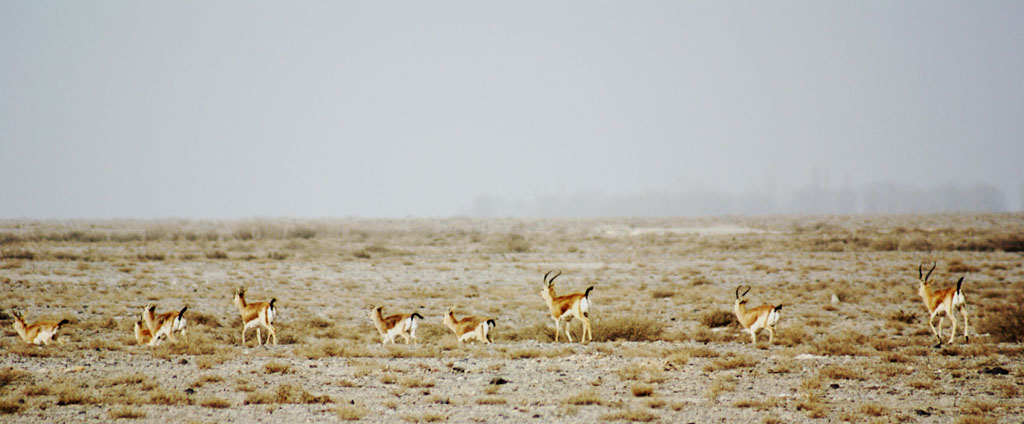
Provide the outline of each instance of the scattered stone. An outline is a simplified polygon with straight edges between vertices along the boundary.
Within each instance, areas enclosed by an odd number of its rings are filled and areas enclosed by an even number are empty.
[[[509,381],[501,377],[496,377],[489,381],[491,385],[503,385],[509,383]]]
[[[837,305],[841,302],[840,301],[839,297],[836,294],[832,293],[830,301],[831,305]]]
[[[183,391],[187,394],[190,395],[191,395],[195,393],[195,390],[192,388],[188,388]]]
[[[918,409],[916,409],[915,412],[918,416],[930,416],[933,415],[929,412],[924,410]]]
[[[1009,371],[1001,367],[997,366],[996,367],[988,368],[984,368],[984,369],[980,371],[980,373],[998,375],[1008,375]]]
[[[833,383],[828,386],[832,389],[836,389],[840,388],[840,385],[836,383]]]

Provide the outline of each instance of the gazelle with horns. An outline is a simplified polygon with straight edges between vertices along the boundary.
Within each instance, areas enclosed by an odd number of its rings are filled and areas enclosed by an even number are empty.
[[[580,342],[584,343],[593,339],[589,312],[591,304],[588,294],[592,291],[593,286],[588,287],[583,293],[577,293],[561,296],[556,296],[554,285],[554,280],[561,275],[561,270],[548,280],[548,276],[555,271],[548,271],[543,278],[545,286],[540,293],[549,307],[550,314],[556,325],[555,340],[557,343],[561,320],[567,317],[565,333],[570,343],[573,341],[571,336],[570,325],[574,317],[583,323],[583,333],[580,338]]]
[[[148,344],[152,346],[156,345],[162,336],[166,336],[171,342],[175,342],[174,333],[180,332],[187,343],[186,322],[184,315],[188,308],[187,305],[177,312],[168,312],[157,315],[155,311],[157,305],[150,304],[143,310],[143,318],[152,336]]]
[[[263,345],[261,334],[260,327],[267,329],[268,333],[268,342],[272,336],[274,345],[277,345],[276,332],[273,326],[273,321],[277,314],[277,311],[275,306],[276,298],[272,298],[270,302],[247,303],[245,299],[245,287],[240,287],[235,291],[233,302],[240,312],[243,324],[242,337],[242,344],[245,345],[245,333],[248,328],[252,327],[256,327],[257,331],[257,339],[259,344]]]
[[[388,342],[395,343],[395,337],[400,336],[404,338],[406,344],[416,340],[416,330],[418,326],[418,320],[422,320],[423,316],[415,312],[411,314],[396,314],[384,317],[382,313],[382,306],[377,306],[371,310],[370,317],[382,338],[381,344],[385,344]]]
[[[22,314],[16,310],[11,310],[14,320],[13,327],[21,338],[28,344],[47,345],[52,341],[57,339],[57,333],[63,326],[69,324],[70,320],[64,319],[58,322],[54,321],[42,321],[32,324],[26,324]]]
[[[461,319],[457,319],[454,314],[454,304],[448,311],[443,318],[443,323],[454,332],[457,337],[459,343],[471,340],[476,339],[484,343],[492,343],[491,333],[495,325],[495,320],[487,317],[477,316],[467,316]]]
[[[952,323],[949,343],[953,343],[956,334],[957,322],[954,312],[959,310],[964,320],[964,329],[963,334],[966,342],[968,342],[968,317],[966,301],[961,289],[964,278],[962,275],[955,286],[934,292],[932,291],[930,276],[937,264],[933,263],[932,267],[927,274],[923,273],[923,264],[919,264],[919,294],[922,298],[930,314],[928,323],[939,344],[942,344],[941,331],[945,316],[949,317]],[[933,324],[934,318],[941,313],[946,314],[940,318],[937,330]]]
[[[746,306],[747,300],[744,296],[752,289],[749,286],[741,295],[739,291],[743,286],[736,287],[736,299],[734,305],[734,312],[740,324],[750,333],[752,342],[756,346],[756,334],[762,329],[767,329],[769,332],[769,345],[773,342],[775,331],[775,326],[780,317],[780,312],[782,305],[775,306],[767,304],[748,310]]]

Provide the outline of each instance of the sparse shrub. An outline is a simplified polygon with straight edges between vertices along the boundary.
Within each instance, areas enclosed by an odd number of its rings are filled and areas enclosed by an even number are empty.
[[[228,400],[222,398],[216,397],[210,397],[203,400],[200,404],[202,407],[221,409],[228,408],[232,406]]]
[[[20,412],[23,408],[25,404],[13,399],[5,398],[0,400],[0,414],[14,414]]]
[[[607,341],[655,341],[664,333],[666,324],[663,321],[645,317],[632,315],[618,315],[596,321],[593,326],[595,329],[594,341],[600,342]]]
[[[367,411],[364,407],[355,405],[343,405],[336,408],[335,412],[339,419],[350,421],[356,421],[360,420],[367,415]]]
[[[660,417],[657,415],[642,409],[629,409],[627,410],[622,410],[605,414],[600,417],[601,420],[606,421],[618,421],[641,422],[646,422],[657,421]]]
[[[526,237],[520,234],[511,233],[505,236],[499,245],[505,252],[520,253],[530,252],[531,246]]]
[[[570,405],[602,405],[604,402],[596,390],[592,389],[587,389],[569,397],[565,402]]]
[[[290,371],[290,365],[278,362],[271,361],[273,362],[268,362],[264,365],[264,369],[267,374],[271,374],[275,373],[286,374]]]
[[[228,259],[228,254],[225,252],[219,250],[215,250],[215,251],[206,252],[205,257],[209,259],[214,259],[219,260]]]
[[[635,397],[648,397],[652,395],[654,391],[654,387],[650,385],[642,384],[639,384],[632,386],[631,391]]]
[[[827,365],[821,369],[820,374],[831,379],[839,379],[860,380],[864,379],[863,374],[856,370],[838,365]]]
[[[755,366],[759,363],[757,360],[747,355],[735,355],[730,353],[725,357],[716,359],[704,367],[704,371],[707,372],[740,368],[746,368]]]
[[[977,331],[981,333],[989,333],[996,341],[1010,343],[1019,343],[1024,342],[1024,305],[1024,296],[1017,294],[1010,303],[996,303],[986,306],[989,310],[986,315],[977,326]]]
[[[147,414],[143,410],[127,406],[122,406],[122,407],[111,409],[108,414],[111,419],[136,419],[145,418]]]
[[[295,238],[310,239],[316,236],[317,230],[313,228],[307,227],[296,227],[289,230],[288,235],[289,238]]]
[[[737,324],[735,314],[731,311],[717,309],[719,310],[712,310],[703,312],[700,317],[700,323],[706,327],[711,328],[722,327]]]

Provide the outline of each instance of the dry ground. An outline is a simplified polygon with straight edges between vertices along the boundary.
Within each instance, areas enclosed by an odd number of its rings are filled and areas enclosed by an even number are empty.
[[[1021,422],[1024,418],[1024,372],[1021,313],[1024,239],[1024,215],[953,215],[672,219],[531,220],[527,219],[170,221],[0,221],[0,285],[3,289],[0,348],[0,421],[13,422],[141,420],[159,422],[292,421],[522,422],[647,421],[674,422]],[[939,261],[934,276],[940,288],[966,274],[964,289],[972,315],[971,341],[937,348],[926,323],[927,316],[917,292],[917,265],[924,260]],[[562,269],[557,288],[561,294],[593,286],[594,344],[552,343],[553,323],[539,294],[545,270]],[[730,317],[734,287],[751,284],[750,303],[785,303],[776,344],[752,346]],[[240,347],[240,318],[231,303],[232,290],[244,284],[252,302],[277,297],[279,346]],[[189,339],[152,348],[135,346],[131,329],[143,306],[152,301],[163,312],[189,305]],[[416,346],[382,346],[367,314],[374,303],[384,305],[386,314],[417,311],[426,317]],[[459,345],[441,322],[441,314],[454,303],[458,312],[492,316],[497,320],[494,345]],[[69,318],[62,345],[27,346],[15,335],[9,311],[16,306],[30,320]]]

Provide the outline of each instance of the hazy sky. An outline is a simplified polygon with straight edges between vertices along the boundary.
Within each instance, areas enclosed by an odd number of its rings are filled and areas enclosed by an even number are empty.
[[[479,194],[511,198],[586,191],[619,194],[699,188],[737,193],[768,188],[784,191],[809,184],[814,170],[827,171],[833,186],[892,181],[926,187],[946,182],[994,184],[1015,199],[1024,181],[1024,2],[840,1],[780,2],[587,1],[495,2],[272,2],[0,1],[0,218],[448,216],[465,213]]]

